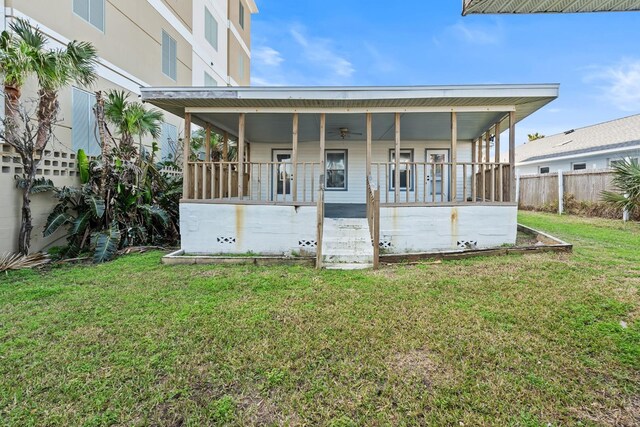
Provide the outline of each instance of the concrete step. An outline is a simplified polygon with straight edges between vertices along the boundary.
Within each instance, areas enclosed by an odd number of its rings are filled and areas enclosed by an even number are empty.
[[[367,220],[362,218],[327,218],[325,221],[323,235],[323,262],[327,268],[335,268],[354,269],[358,266],[358,268],[368,268],[372,265],[373,259],[373,249]]]
[[[372,263],[374,258],[370,255],[349,254],[323,254],[323,263]]]

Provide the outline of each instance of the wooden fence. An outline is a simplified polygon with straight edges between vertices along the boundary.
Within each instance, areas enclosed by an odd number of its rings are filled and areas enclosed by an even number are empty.
[[[613,181],[613,172],[609,169],[589,170],[542,174],[525,175],[519,176],[517,181],[518,191],[518,203],[520,208],[545,209],[557,205],[559,210],[562,210],[563,197],[569,195],[579,202],[602,202],[602,191],[614,191]]]

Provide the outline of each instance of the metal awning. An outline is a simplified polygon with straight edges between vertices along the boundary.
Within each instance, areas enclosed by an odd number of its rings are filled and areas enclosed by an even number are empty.
[[[246,138],[253,142],[285,142],[291,139],[291,117],[295,112],[300,114],[300,141],[316,141],[319,133],[319,113],[327,113],[328,139],[341,127],[347,127],[353,135],[365,132],[365,113],[374,113],[373,128],[373,140],[379,140],[394,137],[389,133],[394,124],[394,113],[402,113],[402,140],[448,140],[450,133],[450,112],[458,113],[458,136],[460,140],[473,140],[497,122],[503,121],[501,128],[507,129],[506,117],[511,110],[516,112],[516,121],[520,121],[558,97],[559,84],[535,84],[530,85],[486,85],[383,87],[177,87],[141,88],[142,100],[180,117],[191,112],[193,122],[202,126],[208,124],[232,134],[236,132],[239,114],[247,113]]]
[[[569,13],[592,12],[629,11],[640,11],[640,0],[463,0],[463,15],[476,14],[519,14],[542,13]]]

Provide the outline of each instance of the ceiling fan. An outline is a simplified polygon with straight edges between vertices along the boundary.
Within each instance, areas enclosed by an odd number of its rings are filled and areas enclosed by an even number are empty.
[[[362,133],[358,133],[352,132],[346,127],[341,127],[334,131],[330,131],[329,134],[338,135],[343,139],[349,138],[353,135],[357,135],[360,136],[364,134]]]

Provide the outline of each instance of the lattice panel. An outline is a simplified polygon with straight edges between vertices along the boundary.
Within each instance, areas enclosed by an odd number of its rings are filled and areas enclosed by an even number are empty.
[[[382,241],[379,241],[379,248],[382,249],[390,249],[392,245],[391,246],[391,241],[384,240],[380,240]]]
[[[473,249],[477,248],[478,244],[478,242],[476,241],[457,241],[457,246],[461,249]]]
[[[299,240],[299,247],[303,249],[312,248],[316,248],[317,246],[317,241],[315,240]]]
[[[37,171],[37,175],[41,177],[55,177],[60,176],[67,177],[73,177],[77,176],[76,154],[60,150],[45,150],[43,158]],[[14,175],[23,173],[23,169],[19,157],[13,148],[4,142],[0,147],[1,157],[0,161],[1,167],[0,172],[4,174],[9,174]]]
[[[220,236],[222,237],[217,237],[217,242],[223,244],[235,244],[236,242],[236,238],[234,237],[230,237]]]

